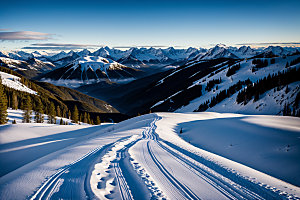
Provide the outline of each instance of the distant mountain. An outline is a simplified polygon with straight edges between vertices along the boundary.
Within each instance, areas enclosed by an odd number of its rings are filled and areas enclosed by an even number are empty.
[[[132,115],[139,113],[146,113],[150,111],[157,112],[186,112],[201,111],[232,112],[250,114],[296,115],[300,115],[300,55],[285,55],[272,58],[250,58],[246,59],[222,58],[194,61],[171,70],[155,74],[150,76],[135,80],[125,85],[112,85],[94,84],[78,88],[79,91],[85,92],[97,98],[101,98],[107,101],[122,112]],[[246,52],[251,55],[253,51],[247,47],[229,50],[223,47],[218,47],[207,52],[211,55],[231,55],[229,51]]]
[[[74,60],[73,62],[66,66],[55,70],[48,73],[41,77],[45,79],[58,80],[68,80],[89,81],[96,81],[105,80],[113,82],[117,80],[122,80],[130,78],[135,78],[139,76],[142,72],[138,69],[127,67],[111,59],[98,56],[86,56],[84,57],[80,57]]]
[[[32,78],[37,76],[45,72],[53,70],[56,66],[53,63],[49,62],[44,62],[38,59],[31,57],[26,60],[17,60],[9,58],[4,57],[0,57],[0,66],[6,67],[15,71],[19,73],[27,78]]]
[[[223,47],[225,46],[220,45],[216,45],[215,47],[208,50],[205,54],[201,54],[198,56],[196,56],[196,59],[199,60],[205,60],[221,58],[229,58],[238,59],[239,57],[234,54],[230,49]]]
[[[270,46],[266,48],[260,48],[254,49],[248,46],[234,47],[219,44],[209,49],[198,48],[178,49],[171,47],[165,49],[161,48],[139,48],[135,47],[125,50],[121,50],[107,47],[103,47],[93,52],[86,49],[79,51],[72,51],[68,52],[62,51],[54,55],[43,51],[35,51],[31,53],[23,51],[4,51],[0,52],[0,58],[10,58],[16,61],[27,62],[27,68],[15,65],[18,68],[22,68],[28,70],[25,72],[19,72],[29,78],[38,76],[55,68],[59,68],[68,66],[75,62],[78,59],[89,56],[94,57],[100,57],[108,59],[130,68],[134,68],[144,72],[144,75],[149,75],[167,70],[171,68],[175,68],[181,65],[189,63],[197,62],[201,60],[209,60],[223,58],[237,59],[264,58],[268,58],[286,56],[300,54],[298,48],[288,47]],[[37,59],[39,64],[32,64],[33,59]],[[81,80],[91,79],[89,77],[80,79]],[[31,69],[37,71],[27,71]],[[92,76],[93,73],[87,72]],[[129,77],[125,75],[121,75],[124,77]],[[133,75],[134,78],[139,78]],[[112,76],[117,76],[116,74]]]

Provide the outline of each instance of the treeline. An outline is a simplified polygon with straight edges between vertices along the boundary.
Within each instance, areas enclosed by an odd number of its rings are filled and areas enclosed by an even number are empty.
[[[237,103],[241,103],[243,102],[245,106],[253,97],[255,101],[259,100],[260,95],[271,89],[276,88],[279,90],[284,86],[299,80],[300,74],[300,69],[292,68],[290,68],[282,72],[278,72],[277,74],[270,75],[270,74],[262,79],[258,80],[258,81],[239,92],[236,99]],[[294,112],[290,109],[286,108],[288,106],[285,106],[283,113],[285,115],[292,115],[299,116],[299,111],[298,113]],[[286,90],[286,94],[288,91],[288,86],[287,86]],[[299,105],[294,105],[295,109]]]
[[[254,59],[252,60],[252,64],[256,65],[253,67],[252,68],[252,72],[258,71],[257,70],[268,66],[269,64],[269,63],[267,59]],[[272,62],[274,62],[275,64],[275,59],[273,57]]]
[[[227,77],[231,76],[237,72],[240,68],[240,64],[235,64],[237,65],[234,65],[228,68],[228,70],[226,74]]]
[[[205,89],[205,90],[209,92],[210,90],[211,92],[211,90],[216,84],[220,84],[222,81],[222,80],[220,77],[219,79],[215,79],[208,81],[207,85]],[[216,89],[218,89],[217,87]]]
[[[239,92],[236,99],[237,103],[245,102],[243,103],[246,104],[254,97],[254,101],[257,101],[259,98],[259,96],[269,90],[274,89],[272,88],[283,86],[296,81],[299,81],[300,73],[300,69],[293,68],[289,68],[289,69],[282,72],[278,72],[277,74],[270,75],[270,74],[262,79],[258,80],[258,81]]]
[[[7,108],[20,109],[24,111],[23,120],[24,123],[28,123],[31,122],[32,109],[35,113],[34,122],[39,123],[44,123],[44,114],[48,116],[48,123],[56,123],[56,116],[60,118],[66,118],[71,120],[75,123],[78,123],[79,121],[90,124],[101,124],[100,115],[93,113],[91,116],[89,112],[79,111],[76,104],[66,104],[48,91],[44,89],[27,79],[13,71],[4,67],[0,67],[0,71],[1,71],[20,77],[20,82],[38,93],[38,95],[28,93],[13,89],[2,84],[2,80],[0,77],[0,94],[1,98],[0,103],[0,123],[3,124],[7,122]],[[68,122],[61,119],[59,124],[68,124]]]
[[[239,81],[235,84],[231,86],[227,89],[223,90],[209,100],[208,100],[200,105],[194,112],[201,112],[207,110],[207,109],[212,107],[219,103],[225,99],[231,96],[238,91],[241,90],[244,85],[249,85],[253,83],[249,80],[251,79],[248,79],[244,81]]]
[[[61,119],[64,118],[70,119],[74,123],[82,122],[90,124],[101,124],[100,116],[92,116],[86,112],[79,111],[76,105],[72,107],[66,105],[59,101],[55,99],[50,98],[41,94],[36,95],[23,92],[7,87],[1,84],[3,88],[4,96],[5,100],[7,103],[6,109],[9,108],[16,109],[20,109],[24,111],[23,120],[24,123],[28,123],[32,122],[30,116],[32,113],[32,109],[34,112],[34,122],[39,123],[44,123],[44,114],[48,116],[48,123],[55,124],[57,119],[56,117],[60,118],[60,124],[63,125],[68,124],[68,122]]]
[[[300,63],[300,57],[299,57],[295,59],[290,62],[290,66],[296,65],[296,64]]]

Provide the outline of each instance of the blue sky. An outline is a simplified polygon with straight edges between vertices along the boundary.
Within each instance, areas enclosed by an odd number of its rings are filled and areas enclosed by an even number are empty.
[[[185,47],[189,46],[200,47],[206,47],[220,43],[228,45],[260,43],[275,43],[300,42],[300,0],[293,1],[287,0],[283,1],[255,0],[201,1],[186,0],[182,1],[165,1],[161,0],[143,1],[126,0],[120,1],[75,1],[51,0],[37,1],[33,0],[21,1],[11,1],[1,2],[0,23],[0,49],[5,50],[25,48],[85,48],[96,48],[102,45],[113,47],[140,46],[172,46]]]

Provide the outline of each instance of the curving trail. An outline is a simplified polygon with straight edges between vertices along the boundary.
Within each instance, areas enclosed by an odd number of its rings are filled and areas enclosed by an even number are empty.
[[[82,157],[71,164],[62,168],[56,173],[46,180],[42,185],[31,197],[31,199],[120,199],[126,200],[133,199],[283,199],[287,198],[258,184],[249,181],[236,174],[224,169],[223,167],[207,159],[198,156],[160,138],[156,132],[156,122],[162,118],[155,115],[151,115],[140,122],[143,127],[139,133],[123,137],[116,141],[94,149]]]
[[[263,188],[259,189],[260,185],[255,185],[255,190],[253,191],[237,183],[223,175],[206,166],[206,163],[202,163],[190,157],[182,151],[177,150],[168,145],[159,138],[155,132],[156,127],[155,122],[160,118],[155,118],[143,133],[143,138],[134,145],[129,151],[129,152],[134,159],[134,162],[139,164],[162,192],[161,197],[166,197],[170,199],[277,199],[281,197],[277,194],[266,191]],[[255,192],[261,190],[262,190],[263,196],[261,196]]]

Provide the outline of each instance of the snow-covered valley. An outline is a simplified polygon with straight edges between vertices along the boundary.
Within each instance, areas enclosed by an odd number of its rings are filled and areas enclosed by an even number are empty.
[[[0,130],[0,158],[1,162],[0,193],[0,199],[152,199],[296,199],[300,198],[299,160],[300,156],[300,119],[293,117],[254,115],[246,115],[210,112],[200,113],[154,113],[137,117],[115,124],[106,124],[94,126],[88,125],[69,125],[21,123],[1,125]],[[9,109],[9,120],[21,118],[21,113]]]

